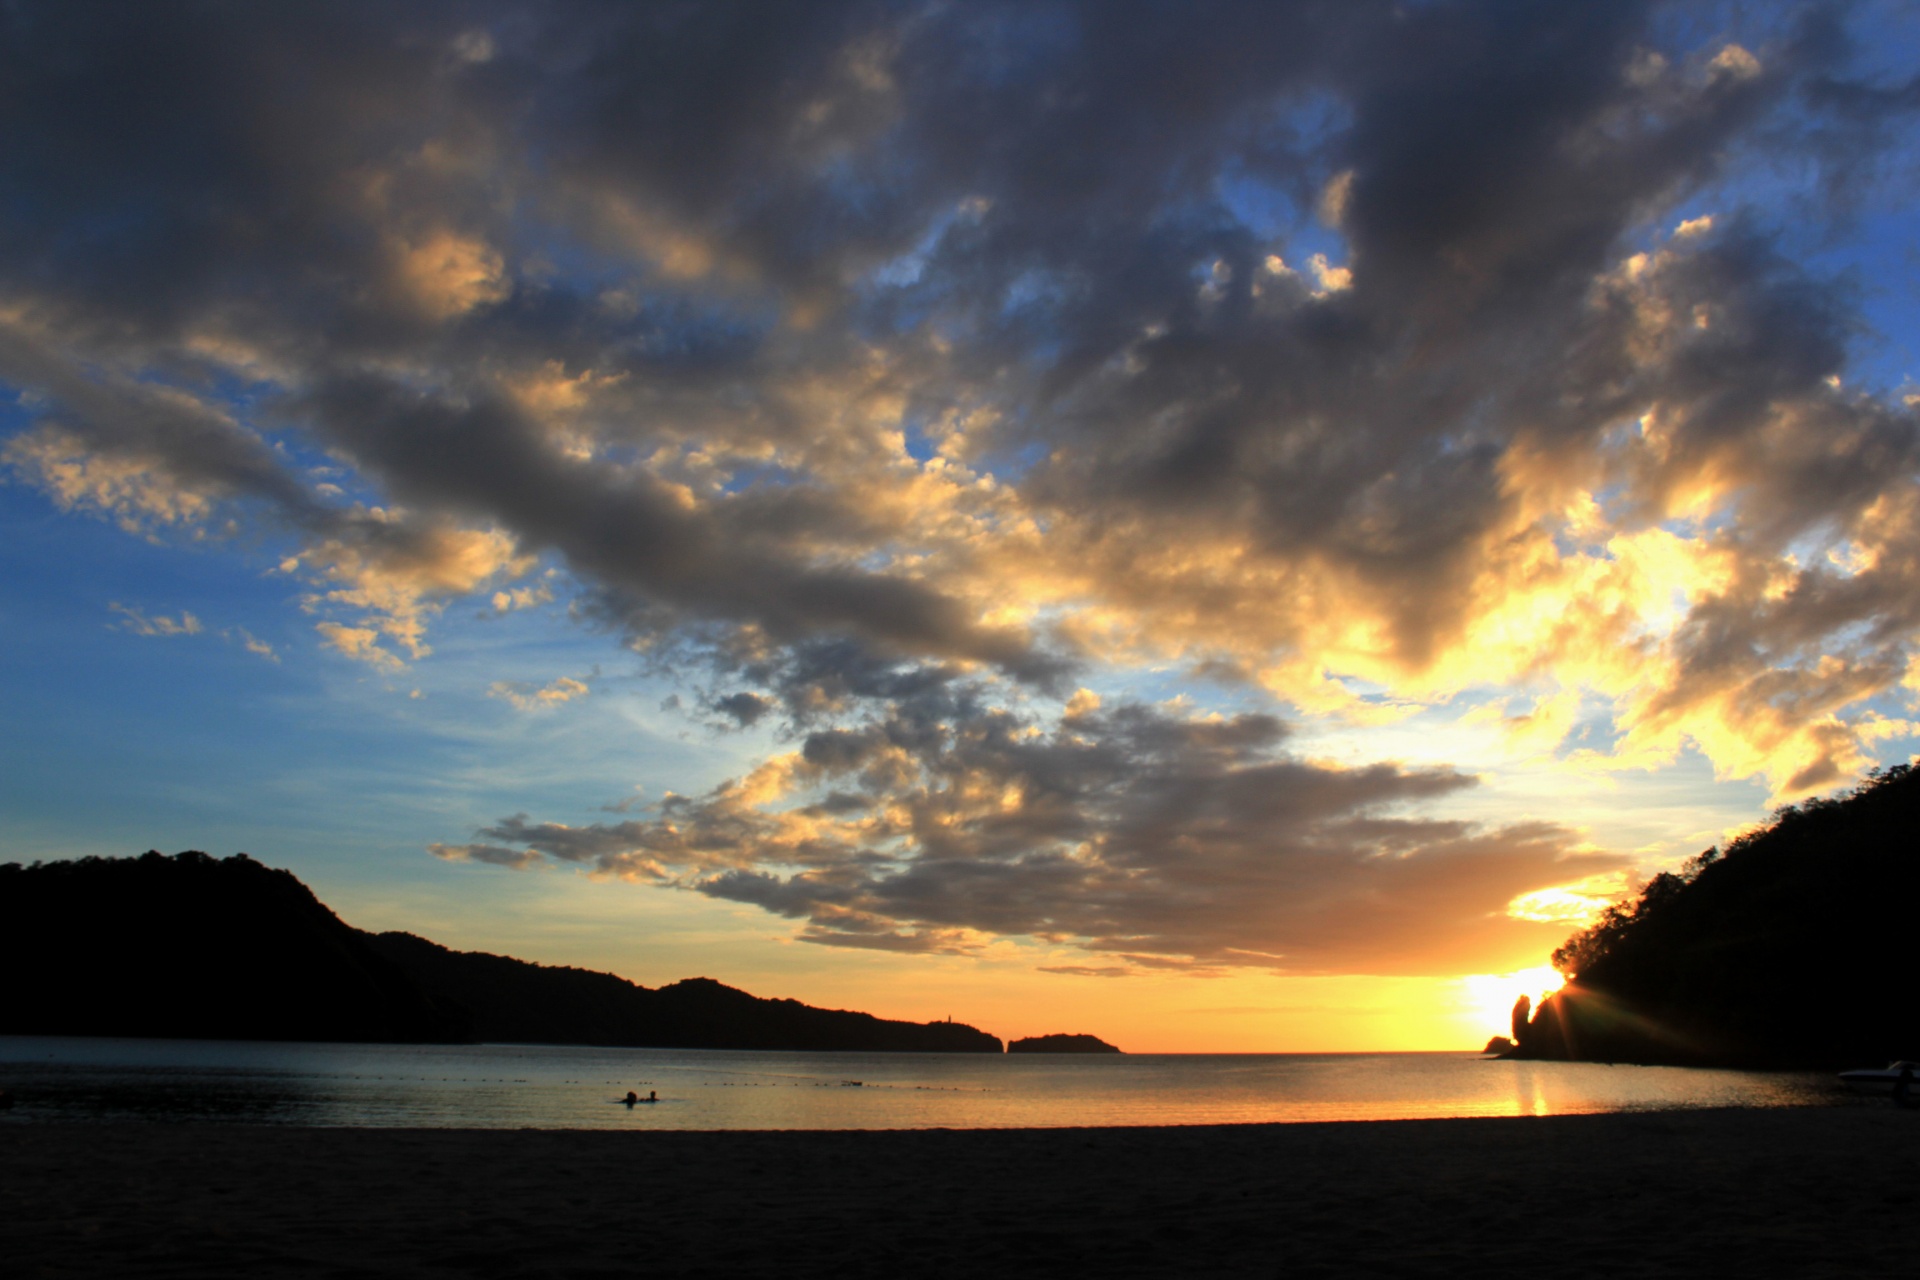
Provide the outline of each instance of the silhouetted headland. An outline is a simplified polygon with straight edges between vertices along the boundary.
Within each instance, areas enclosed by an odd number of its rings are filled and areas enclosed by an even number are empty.
[[[470,1012],[472,1038],[484,1042],[561,1043],[640,1047],[878,1051],[1001,1052],[1000,1039],[965,1024],[949,1022],[915,1023],[887,1020],[862,1012],[821,1009],[790,999],[764,999],[701,976],[651,990],[612,974],[569,967],[548,966],[488,953],[455,951],[402,931],[366,936],[373,947],[425,989]]]
[[[1007,1046],[1007,1053],[1121,1054],[1122,1050],[1094,1036],[1086,1034],[1050,1034],[1036,1037],[1027,1037],[1011,1041]]]
[[[1913,922],[1920,899],[1920,775],[1905,765],[1886,770],[1846,796],[1781,808],[1770,826],[1692,859],[1681,872],[1656,875],[1634,902],[1617,905],[1555,952],[1553,962],[1569,981],[1528,1017],[1517,1007],[1512,1057],[1765,1068],[1865,1066],[1920,1056],[1920,1006],[1913,998]]]
[[[652,990],[608,973],[543,965],[488,953],[454,951],[406,933],[369,934],[340,921],[296,876],[241,855],[220,860],[193,850],[177,855],[0,865],[0,971],[11,975],[8,998],[0,1003],[0,1033],[185,1038],[453,1043],[480,1041],[643,1047],[1000,1053],[1000,1039],[964,1024],[895,1022],[861,1012],[821,1009],[788,999],[763,999],[703,977]]]

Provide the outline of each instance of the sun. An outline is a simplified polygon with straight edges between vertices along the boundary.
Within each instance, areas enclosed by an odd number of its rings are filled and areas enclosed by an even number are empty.
[[[1512,1007],[1520,995],[1526,995],[1537,1005],[1547,995],[1559,989],[1564,983],[1564,977],[1550,966],[1538,966],[1502,974],[1476,974],[1464,976],[1461,981],[1464,990],[1463,1013],[1472,1019],[1476,1027],[1485,1024],[1487,1035],[1508,1034]]]

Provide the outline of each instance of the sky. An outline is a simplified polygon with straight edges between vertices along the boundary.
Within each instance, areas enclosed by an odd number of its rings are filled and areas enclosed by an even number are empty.
[[[1472,1048],[1503,1028],[1514,996],[1552,984],[1551,950],[1644,877],[1915,752],[1920,726],[1920,224],[1914,221],[1920,15],[1904,3],[1199,2],[0,4],[0,712],[6,860],[198,849],[289,867],[350,923],[660,983],[701,974],[762,994],[1020,1035],[1089,1031],[1137,1052]]]

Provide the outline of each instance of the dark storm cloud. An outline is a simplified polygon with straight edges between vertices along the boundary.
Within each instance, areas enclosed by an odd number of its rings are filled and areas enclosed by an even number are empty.
[[[1538,822],[1490,830],[1400,812],[1474,785],[1448,769],[1338,768],[1304,762],[1278,751],[1285,727],[1265,715],[1203,720],[1134,704],[1105,711],[1081,701],[1053,732],[1003,710],[982,707],[964,718],[942,699],[900,703],[856,728],[814,732],[792,753],[701,798],[670,797],[648,818],[578,828],[511,818],[480,831],[480,843],[436,849],[447,859],[554,861],[671,883],[805,922],[801,941],[888,950],[965,950],[983,936],[1024,936],[1125,957],[1129,964],[1250,965],[1289,971],[1441,972],[1509,966],[1539,947],[1556,926],[1508,919],[1505,906],[1521,894],[1621,868],[1624,858],[1573,850],[1567,831]]]
[[[711,705],[714,711],[729,718],[743,728],[748,728],[759,722],[773,707],[769,700],[751,692],[742,691],[713,700]]]
[[[19,122],[4,162],[36,195],[12,212],[14,288],[56,314],[84,313],[94,343],[149,343],[155,360],[206,327],[244,332],[304,395],[293,409],[410,501],[501,524],[534,549],[558,549],[587,580],[630,589],[636,626],[759,619],[781,640],[852,632],[899,652],[953,653],[1033,675],[1057,670],[1018,629],[970,637],[972,602],[858,562],[915,534],[872,516],[846,458],[797,459],[811,485],[730,487],[694,512],[675,511],[653,473],[564,465],[549,440],[485,397],[467,362],[594,371],[613,386],[594,432],[654,447],[692,437],[710,454],[829,435],[784,395],[800,369],[835,381],[872,341],[889,341],[901,394],[933,411],[985,395],[1002,414],[975,449],[1046,447],[1026,495],[1120,571],[1143,550],[1126,532],[1218,524],[1275,560],[1318,557],[1390,623],[1395,656],[1417,666],[1459,633],[1471,576],[1512,505],[1497,464],[1518,432],[1577,451],[1663,388],[1620,388],[1627,338],[1585,295],[1649,207],[1715,179],[1745,130],[1805,75],[1810,99],[1885,118],[1905,97],[1836,80],[1831,49],[1783,24],[1764,68],[1698,49],[1689,66],[1655,67],[1648,5],[959,5],[752,6],[292,8],[281,14],[154,5],[128,20],[80,7],[14,9],[7,41]],[[1786,304],[1705,372],[1714,391],[1743,387],[1749,403],[1703,406],[1699,430],[1749,430],[1780,397],[1813,397],[1843,357],[1833,342],[1797,343],[1809,320]],[[1246,224],[1221,199],[1234,181],[1298,218],[1340,174],[1337,213],[1354,287],[1318,301],[1262,267],[1287,236]],[[848,291],[848,280],[913,248],[945,220],[911,286]],[[615,318],[582,292],[625,265],[635,313]],[[548,245],[602,255],[587,275],[541,273]],[[1348,124],[1317,138],[1295,116],[1331,98]],[[1261,617],[1254,643],[1288,644],[1285,621]],[[815,544],[781,557],[766,544],[794,532]],[[1770,270],[1754,262],[1724,282],[1737,291]],[[398,355],[406,369],[388,386],[369,372]],[[921,339],[932,325],[954,349],[936,357]],[[186,440],[162,455],[181,468],[199,448]],[[1832,307],[1810,281],[1802,306]]]
[[[553,449],[525,417],[503,401],[452,404],[382,382],[359,379],[328,383],[304,402],[368,470],[387,479],[393,494],[409,504],[497,521],[514,531],[526,551],[559,550],[574,570],[602,587],[615,611],[634,600],[637,613],[664,607],[702,618],[748,622],[783,643],[822,633],[851,635],[893,652],[951,655],[996,664],[1030,679],[1058,672],[1061,663],[1036,652],[1020,629],[980,627],[957,602],[924,583],[843,563],[806,564],[791,548],[801,536],[829,544],[843,541],[842,514],[817,495],[783,489],[735,494],[702,507],[687,504],[679,489],[643,469],[573,459]]]
[[[1427,702],[1524,678],[1611,703],[1623,761],[1658,762],[1694,743],[1723,771],[1794,792],[1858,771],[1920,627],[1915,408],[1852,380],[1859,299],[1795,254],[1890,189],[1917,105],[1912,80],[1863,72],[1849,5],[1105,2],[1093,3],[7,5],[0,15],[0,366],[31,421],[3,447],[17,477],[153,537],[274,529],[333,648],[391,668],[424,656],[435,609],[555,563],[581,584],[578,613],[705,687],[701,705],[741,726],[777,724],[803,746],[774,772],[619,829],[505,823],[466,856],[521,865],[525,853],[682,879],[808,922],[808,940],[950,948],[959,929],[1071,937],[1116,954],[1222,957],[1267,947],[1317,965],[1436,953],[1500,891],[1553,863],[1561,836],[1521,827],[1486,834],[1379,812],[1448,794],[1451,774],[1322,770],[1284,755],[1278,721],[1194,722],[1133,710],[1047,726],[1017,706],[1100,664],[1167,662],[1259,684],[1309,710],[1355,711],[1345,678]],[[1020,799],[936,823],[955,769]],[[790,812],[781,798],[828,778],[837,788]]]

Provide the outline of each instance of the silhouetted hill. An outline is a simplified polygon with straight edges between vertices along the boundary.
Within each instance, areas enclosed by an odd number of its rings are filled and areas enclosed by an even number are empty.
[[[1899,765],[1841,799],[1823,799],[1780,810],[1772,826],[1693,859],[1681,873],[1656,876],[1634,903],[1621,904],[1554,954],[1554,963],[1570,980],[1523,1025],[1515,1056],[1631,1062],[1771,1066],[1875,1065],[1896,1058],[1920,1058],[1920,1006],[1913,997],[1915,907],[1920,895],[1920,774]]]
[[[242,855],[222,860],[192,850],[170,858],[153,851],[137,858],[0,865],[0,970],[7,978],[0,1004],[0,1033],[244,1039],[443,1042],[464,1039],[468,1030],[461,1012],[427,996],[402,971],[317,900],[298,878]]]
[[[1020,1053],[1121,1054],[1122,1050],[1091,1035],[1083,1034],[1057,1034],[1029,1037],[1011,1041],[1006,1048],[1008,1053]]]
[[[792,1000],[766,1000],[701,977],[652,991],[610,974],[448,949],[407,933],[369,934],[343,923],[288,871],[271,869],[242,854],[221,861],[192,850],[170,858],[153,851],[139,858],[0,865],[0,971],[8,979],[0,1000],[0,1034],[114,1035],[189,1038],[415,1042],[497,1041],[663,1047],[894,1051],[1001,1052],[999,1039],[962,1024],[897,1022],[858,1012],[817,1009]]]
[[[454,951],[404,932],[370,936],[371,943],[423,988],[446,997],[472,1013],[474,1037],[486,1041],[664,1047],[818,1050],[1000,1052],[1000,1040],[964,1024],[891,1022],[866,1013],[820,1009],[789,999],[763,999],[704,977],[651,990],[610,974],[565,967],[551,967],[486,953]]]

